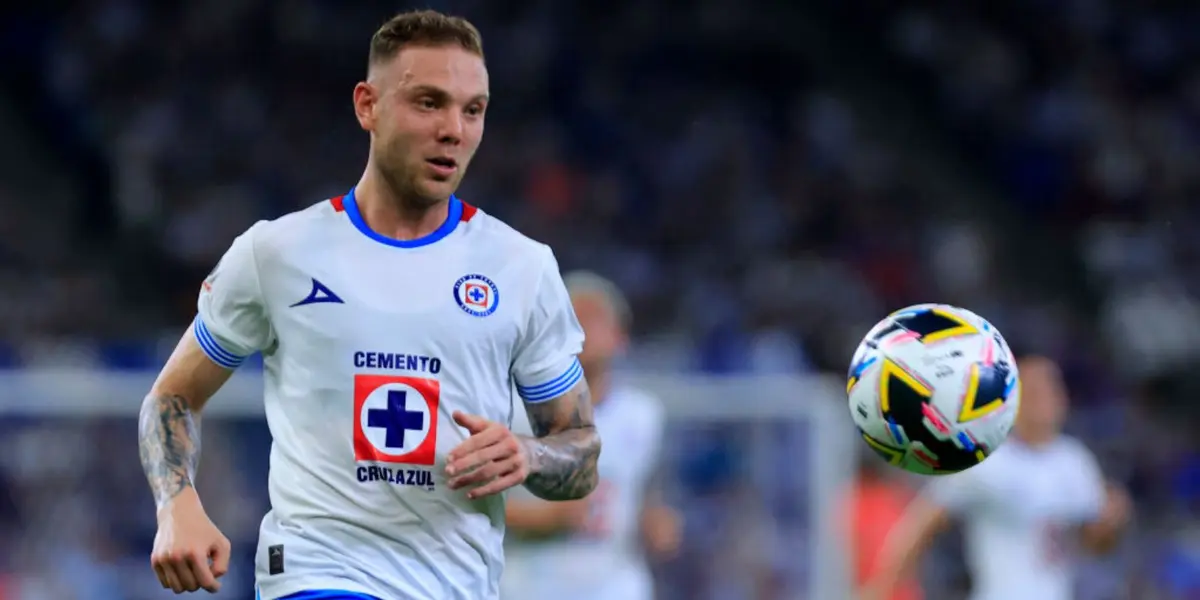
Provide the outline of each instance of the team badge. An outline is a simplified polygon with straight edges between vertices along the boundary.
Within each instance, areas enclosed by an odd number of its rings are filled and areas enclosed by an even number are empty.
[[[490,279],[478,274],[468,274],[456,281],[453,290],[455,300],[462,310],[473,316],[480,317],[485,317],[492,314],[498,306],[499,298],[497,287]]]
[[[354,377],[354,448],[356,461],[371,461],[429,466],[435,463],[438,411],[440,388],[438,380],[417,377],[361,374]]]

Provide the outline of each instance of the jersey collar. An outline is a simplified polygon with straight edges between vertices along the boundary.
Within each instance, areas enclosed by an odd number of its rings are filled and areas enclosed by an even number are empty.
[[[463,204],[456,196],[452,195],[449,200],[449,207],[447,219],[438,229],[423,237],[411,240],[400,240],[388,237],[373,231],[364,221],[357,205],[354,187],[346,195],[343,200],[344,209],[351,222],[358,231],[372,240],[385,245],[400,248],[418,248],[432,244],[446,237],[454,231],[462,219],[463,213]]]

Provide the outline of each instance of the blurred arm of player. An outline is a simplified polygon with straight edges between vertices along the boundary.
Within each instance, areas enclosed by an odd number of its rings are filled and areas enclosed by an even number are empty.
[[[1094,555],[1102,555],[1113,551],[1120,542],[1122,534],[1132,515],[1133,510],[1131,501],[1124,489],[1114,483],[1106,483],[1096,457],[1090,450],[1080,444],[1078,448],[1079,471],[1085,479],[1085,483],[1078,488],[1084,492],[1084,502],[1093,518],[1084,523],[1079,529],[1079,541],[1083,550]]]
[[[890,597],[894,589],[916,566],[936,536],[948,527],[951,521],[951,513],[945,506],[929,498],[918,496],[909,505],[905,514],[888,535],[880,554],[876,571],[863,589],[859,593],[858,600],[884,600]]]
[[[665,483],[669,479],[663,459],[662,445],[666,435],[666,417],[662,406],[655,401],[652,410],[647,412],[646,420],[652,433],[649,437],[653,445],[647,453],[646,459],[652,462],[653,468],[647,473],[641,507],[639,525],[643,543],[649,557],[659,560],[669,560],[677,554],[682,538],[683,521],[680,513],[666,502]]]
[[[681,514],[667,503],[661,485],[664,475],[655,471],[649,481],[640,518],[640,526],[647,553],[652,557],[661,560],[673,559],[678,552],[682,539],[683,524]]]
[[[562,502],[550,502],[523,495],[510,497],[506,507],[506,522],[511,531],[521,536],[540,537],[576,532],[587,532],[606,527],[604,507],[594,510],[594,503],[612,501],[600,491],[585,499]],[[658,559],[670,559],[678,552],[682,534],[682,521],[680,515],[665,502],[660,483],[664,480],[658,473],[652,473],[647,483],[639,519],[639,528],[642,540],[649,555]]]
[[[532,537],[550,536],[584,529],[590,508],[588,499],[557,502],[548,502],[537,498],[515,497],[509,497],[506,507],[506,522],[509,529],[518,535]]]
[[[937,535],[949,527],[954,515],[969,509],[973,511],[986,510],[991,496],[983,479],[985,470],[974,468],[956,474],[940,476],[931,480],[922,492],[910,502],[903,515],[888,535],[878,558],[875,571],[859,594],[859,600],[884,600],[890,597],[897,585],[911,574]]]
[[[1132,502],[1123,488],[1113,482],[1106,482],[1096,456],[1083,443],[1074,443],[1074,458],[1078,463],[1076,470],[1083,479],[1070,491],[1081,495],[1077,498],[1083,506],[1084,521],[1079,530],[1079,542],[1082,550],[1094,555],[1107,554],[1116,548],[1133,512]]]
[[[466,494],[470,500],[498,493],[522,483],[535,496],[552,502],[585,498],[598,484],[597,463],[601,449],[601,440],[595,426],[591,394],[577,355],[581,351],[584,337],[552,252],[545,246],[541,272],[528,325],[522,333],[512,366],[512,374],[525,405],[534,436],[517,435],[504,425],[473,415],[454,413],[454,420],[472,435],[450,453],[447,468],[451,489],[473,488]]]
[[[249,232],[238,238],[203,284],[198,303],[199,313],[192,326],[182,337],[142,403],[139,418],[139,451],[141,462],[156,503],[158,528],[150,561],[163,587],[178,593],[203,589],[214,593],[221,587],[218,579],[228,571],[231,544],[207,516],[194,487],[201,449],[200,414],[206,402],[229,378],[233,370],[257,345],[256,338],[264,338],[268,328],[262,312]]]
[[[1084,524],[1080,531],[1080,539],[1083,549],[1095,555],[1101,555],[1106,554],[1114,550],[1120,542],[1121,536],[1132,514],[1132,503],[1126,492],[1120,487],[1114,484],[1105,485],[1105,497],[1103,506],[1098,517],[1094,520]]]

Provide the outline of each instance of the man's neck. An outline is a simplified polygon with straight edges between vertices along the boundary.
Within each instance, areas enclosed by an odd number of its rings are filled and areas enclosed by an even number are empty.
[[[1031,431],[1020,429],[1014,429],[1012,435],[1019,443],[1030,449],[1039,449],[1053,442],[1057,436],[1054,432]]]
[[[354,195],[362,219],[371,230],[381,235],[397,240],[408,241],[422,238],[431,234],[443,225],[448,217],[449,209],[449,199],[430,205],[426,205],[406,199],[369,170],[363,176],[355,188]]]

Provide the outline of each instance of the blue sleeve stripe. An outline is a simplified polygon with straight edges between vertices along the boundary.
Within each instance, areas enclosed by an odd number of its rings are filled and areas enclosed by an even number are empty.
[[[193,324],[193,333],[201,348],[214,363],[229,369],[237,369],[246,358],[243,356],[239,356],[222,348],[215,338],[211,334],[201,318],[197,316]]]
[[[582,368],[577,357],[575,357],[564,373],[552,380],[541,384],[530,386],[524,386],[518,383],[516,388],[523,394],[531,394],[536,395],[548,389],[557,387],[562,380],[566,380],[572,376],[572,372],[577,368]]]
[[[377,597],[361,593],[338,590],[312,590],[308,591],[303,591],[280,598],[279,600],[379,600]]]
[[[518,392],[526,402],[535,403],[552,399],[564,394],[583,378],[584,373],[580,363],[577,358],[572,361],[570,366],[563,374],[547,383],[529,387],[517,386]]]

